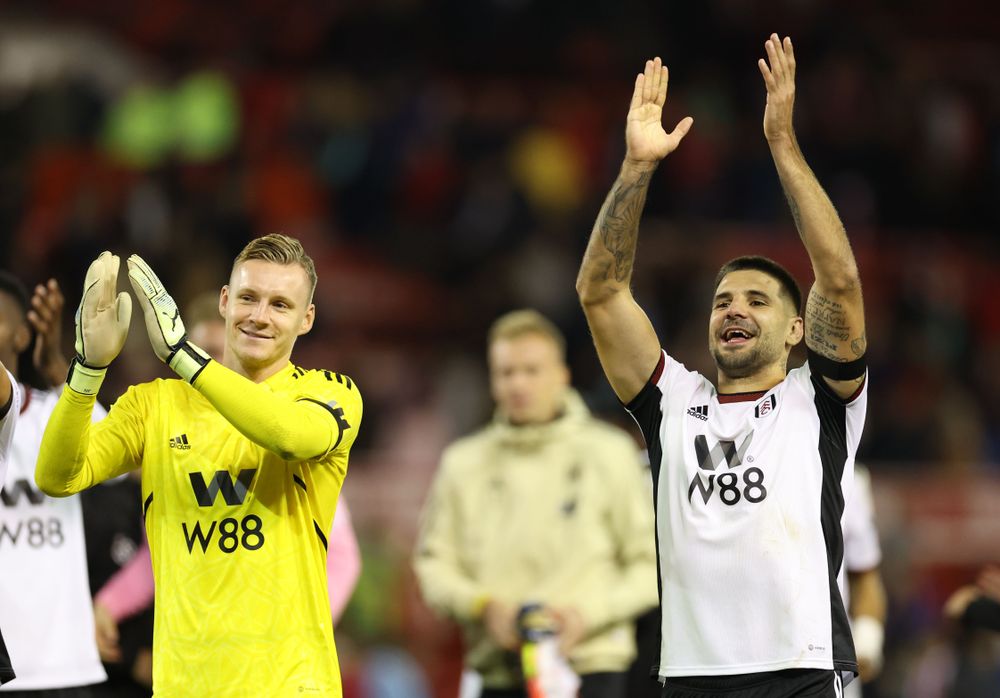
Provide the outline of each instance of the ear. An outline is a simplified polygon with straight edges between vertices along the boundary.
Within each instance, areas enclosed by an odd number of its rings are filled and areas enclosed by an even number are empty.
[[[311,302],[307,309],[298,333],[298,336],[304,335],[312,329],[315,318],[315,305]]]
[[[224,285],[220,290],[219,305],[219,310],[220,314],[224,319],[226,315],[229,297],[229,289],[228,285]]]
[[[32,337],[32,333],[27,323],[22,321],[15,330],[13,337],[13,342],[15,353],[19,354],[28,348],[31,342]],[[57,323],[60,320],[56,319]]]
[[[804,323],[803,318],[798,316],[791,319],[787,341],[790,346],[796,346],[801,342],[804,336]]]

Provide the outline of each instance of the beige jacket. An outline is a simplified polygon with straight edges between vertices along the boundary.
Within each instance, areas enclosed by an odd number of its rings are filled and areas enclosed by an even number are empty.
[[[477,615],[482,598],[493,597],[517,606],[529,602],[576,607],[585,619],[589,633],[569,657],[578,674],[625,670],[635,656],[633,619],[658,603],[651,487],[632,439],[623,431],[593,418],[577,393],[570,390],[563,415],[549,424],[515,427],[500,419],[447,447],[425,509],[415,556],[415,567],[423,595],[433,609],[457,620],[463,627],[466,649],[465,664],[483,675],[485,686],[500,688],[520,683],[518,656],[504,652],[487,637]]]

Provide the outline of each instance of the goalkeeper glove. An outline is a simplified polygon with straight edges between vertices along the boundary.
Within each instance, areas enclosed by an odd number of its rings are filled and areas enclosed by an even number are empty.
[[[75,345],[76,355],[71,363],[67,380],[68,387],[81,394],[94,395],[98,392],[108,366],[119,354],[126,340],[132,309],[131,297],[125,292],[115,294],[120,261],[118,257],[105,250],[89,267],[86,275],[83,294],[75,316]]]
[[[131,255],[127,261],[129,276],[133,288],[143,310],[147,332],[156,355],[182,378],[192,384],[203,369],[211,359],[204,351],[189,341],[175,301],[165,290],[159,279],[146,262],[136,255]]]

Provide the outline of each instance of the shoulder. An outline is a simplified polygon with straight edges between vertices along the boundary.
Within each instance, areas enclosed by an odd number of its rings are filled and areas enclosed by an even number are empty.
[[[583,440],[602,448],[626,450],[632,452],[637,452],[638,448],[633,439],[625,430],[601,419],[592,416],[583,421]]]
[[[326,369],[305,369],[294,365],[289,378],[292,385],[304,390],[316,390],[324,392],[331,391],[346,394],[353,394],[360,400],[361,394],[355,381],[349,375]]]
[[[482,456],[491,446],[494,441],[493,430],[487,425],[470,434],[459,438],[445,447],[441,457],[441,471],[449,471],[460,470],[473,467],[482,462]]]

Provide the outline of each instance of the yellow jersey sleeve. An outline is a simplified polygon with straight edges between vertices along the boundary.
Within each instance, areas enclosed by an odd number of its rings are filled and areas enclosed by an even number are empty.
[[[195,381],[194,386],[234,427],[250,440],[288,461],[303,461],[319,459],[336,450],[348,450],[356,434],[361,415],[361,399],[356,387],[344,376],[327,371],[306,371],[296,368],[292,375],[297,384],[292,392],[276,392],[270,382],[255,383],[214,361],[208,364]]]
[[[51,496],[67,496],[81,491],[103,481],[135,469],[141,463],[144,447],[144,432],[143,423],[148,401],[147,384],[132,387],[113,405],[106,418],[95,424],[91,422],[96,396],[82,395],[65,386],[47,424],[36,464],[35,480],[40,489]]]

